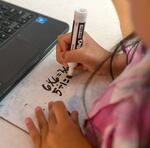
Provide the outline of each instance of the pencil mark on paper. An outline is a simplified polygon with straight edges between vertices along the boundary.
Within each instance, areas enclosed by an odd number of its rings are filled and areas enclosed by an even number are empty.
[[[29,104],[25,103],[27,104],[24,104],[24,108],[25,107]]]

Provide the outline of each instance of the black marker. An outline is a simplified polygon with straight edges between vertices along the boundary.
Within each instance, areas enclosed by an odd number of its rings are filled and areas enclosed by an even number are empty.
[[[85,9],[79,8],[75,10],[74,17],[73,25],[72,29],[71,44],[71,50],[75,50],[76,49],[81,48],[81,47],[83,43],[83,37],[85,25],[87,16],[87,10]],[[74,68],[77,66],[77,63],[68,63],[69,67],[68,73],[68,77],[71,78],[73,73]]]

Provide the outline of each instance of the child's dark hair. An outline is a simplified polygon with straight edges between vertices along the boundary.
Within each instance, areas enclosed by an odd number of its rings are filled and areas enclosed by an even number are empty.
[[[140,40],[135,33],[132,33],[130,34],[125,38],[118,43],[113,49],[113,51],[111,55],[105,59],[91,75],[88,79],[85,85],[84,86],[82,96],[84,106],[87,117],[89,118],[88,114],[88,110],[87,110],[85,98],[86,90],[88,86],[92,80],[95,75],[105,63],[106,62],[109,60],[110,60],[110,63],[109,68],[110,74],[112,78],[113,79],[114,79],[114,75],[112,63],[113,63],[113,58],[114,60],[115,55],[122,51],[123,51],[123,53],[125,48],[129,48],[130,49],[126,54],[126,65],[128,65],[131,61],[138,46],[140,42]],[[96,130],[93,126],[91,122],[90,125],[93,131],[95,138],[98,139],[96,134]],[[129,62],[128,56],[132,51],[132,57]],[[97,142],[98,144],[98,141]]]

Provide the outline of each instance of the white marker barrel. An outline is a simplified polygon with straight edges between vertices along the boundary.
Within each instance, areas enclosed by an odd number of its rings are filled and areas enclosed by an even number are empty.
[[[76,49],[81,48],[81,47],[83,43],[83,37],[85,25],[87,16],[87,10],[85,9],[79,8],[75,10],[74,17],[73,25],[72,29],[71,44],[71,50],[75,50]],[[74,68],[75,68],[77,64],[75,63],[68,63],[69,67],[68,76],[72,76]]]

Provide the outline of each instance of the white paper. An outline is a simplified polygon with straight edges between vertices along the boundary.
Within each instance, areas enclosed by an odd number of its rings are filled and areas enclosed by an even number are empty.
[[[47,114],[47,106],[48,102],[53,101],[59,100],[64,101],[69,111],[76,110],[80,113],[79,114],[80,124],[82,125],[83,121],[86,116],[85,112],[85,108],[83,104],[83,100],[82,96],[83,90],[85,83],[90,75],[89,73],[82,73],[77,75],[71,79],[67,85],[63,85],[63,89],[61,89],[62,93],[62,96],[59,96],[59,94],[52,93],[52,91],[47,91],[43,89],[42,84],[46,84],[47,79],[52,77],[52,76],[56,77],[58,69],[62,69],[62,65],[61,65],[56,62],[55,55],[55,50],[50,54],[38,65],[13,89],[11,93],[6,96],[0,103],[0,116],[6,120],[7,120],[18,127],[26,131],[26,128],[24,123],[25,117],[29,116],[33,118],[35,122],[36,122],[34,114],[34,109],[36,106],[40,106],[44,109],[46,114]],[[108,85],[109,81],[106,77],[99,76],[95,76],[94,78],[88,87],[86,91],[86,96],[85,100],[87,107],[88,111],[90,109],[92,104],[97,97],[101,94],[106,87]],[[63,81],[66,77],[65,73],[60,76],[61,80],[59,81]],[[60,83],[61,82],[59,82],[58,86],[54,85],[59,88]]]

